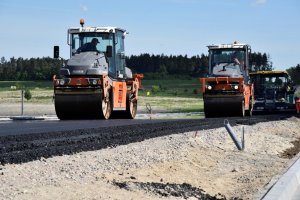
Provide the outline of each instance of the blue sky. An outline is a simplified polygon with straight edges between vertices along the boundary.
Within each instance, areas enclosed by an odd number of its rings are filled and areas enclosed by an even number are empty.
[[[300,64],[300,0],[294,0],[108,0],[53,0],[49,1],[33,0],[0,0],[1,31],[0,40],[0,57],[4,56],[7,59],[14,56],[16,58],[21,57],[25,58],[53,56],[53,45],[60,45],[61,57],[69,58],[69,51],[66,41],[68,27],[78,27],[80,18],[84,18],[87,26],[115,26],[126,29],[129,33],[125,45],[127,55],[138,55],[142,53],[173,55],[186,54],[190,57],[194,55],[207,54],[207,44],[231,43],[237,41],[250,44],[253,52],[264,52],[269,53],[275,69],[285,69]]]

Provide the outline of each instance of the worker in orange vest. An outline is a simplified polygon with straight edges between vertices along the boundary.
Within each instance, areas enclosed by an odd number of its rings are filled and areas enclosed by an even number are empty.
[[[295,97],[296,110],[299,115],[300,112],[300,97]]]

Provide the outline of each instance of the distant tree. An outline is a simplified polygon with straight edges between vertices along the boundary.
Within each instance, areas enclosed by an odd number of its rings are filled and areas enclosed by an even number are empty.
[[[290,76],[292,80],[295,84],[300,84],[300,64],[296,64],[298,65],[294,67],[289,67],[291,68],[287,69],[287,71]]]
[[[27,88],[25,91],[24,96],[26,100],[30,100],[32,97],[31,91]]]
[[[1,80],[51,80],[51,79],[54,74],[58,74],[58,71],[61,65],[61,61],[56,59],[53,59],[48,57],[42,58],[34,58],[26,59],[20,58],[16,59],[12,56],[7,62],[3,56],[0,61],[0,76]]]
[[[5,57],[1,57],[1,59],[0,63],[3,64],[6,62]]]
[[[147,78],[160,78],[165,77],[169,75],[173,76],[199,76],[203,73],[207,73],[208,61],[208,57],[202,53],[201,57],[198,55],[190,57],[190,58],[186,55],[179,55],[177,56],[173,55],[167,56],[163,54],[157,55],[142,54],[138,56],[134,55],[129,56],[131,57],[126,57],[126,63],[128,67],[129,67],[134,71],[141,73],[145,73]]]
[[[258,53],[255,52],[251,54],[251,61],[250,65],[254,65],[254,71],[260,71],[258,70],[268,71],[273,69],[271,60],[270,55],[268,55],[265,53],[261,54],[263,53],[258,52]]]
[[[158,73],[161,75],[159,76],[163,78],[167,76],[168,72],[166,66],[164,64],[161,64],[160,66],[159,64],[159,68]]]

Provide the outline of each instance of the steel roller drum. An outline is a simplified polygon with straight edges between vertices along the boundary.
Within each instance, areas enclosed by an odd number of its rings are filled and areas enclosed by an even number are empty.
[[[72,94],[68,93],[69,94],[65,94],[61,93],[63,94],[55,94],[55,107],[56,113],[59,119],[97,119],[101,118],[102,106],[101,101],[102,103],[102,97],[101,93]]]
[[[206,95],[204,98],[204,110],[206,117],[223,116],[242,116],[243,110],[243,101],[244,99],[242,95],[217,95],[219,96],[214,95],[208,96],[210,95]]]

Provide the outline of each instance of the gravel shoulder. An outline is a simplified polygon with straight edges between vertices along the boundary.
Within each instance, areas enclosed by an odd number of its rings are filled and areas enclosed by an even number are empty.
[[[197,190],[204,190],[206,194],[216,199],[256,199],[258,194],[265,189],[273,177],[284,172],[289,165],[291,160],[283,155],[286,150],[294,147],[293,142],[300,137],[300,119],[293,117],[286,120],[255,124],[251,126],[245,126],[245,151],[238,151],[225,129],[221,128],[195,132],[190,132],[150,139],[140,142],[95,151],[83,152],[72,155],[65,155],[19,164],[8,164],[0,167],[0,199],[115,199],[205,199],[195,195]],[[192,192],[186,192],[182,195],[177,191],[181,188],[192,188]],[[240,138],[242,126],[235,126],[234,129]]]

